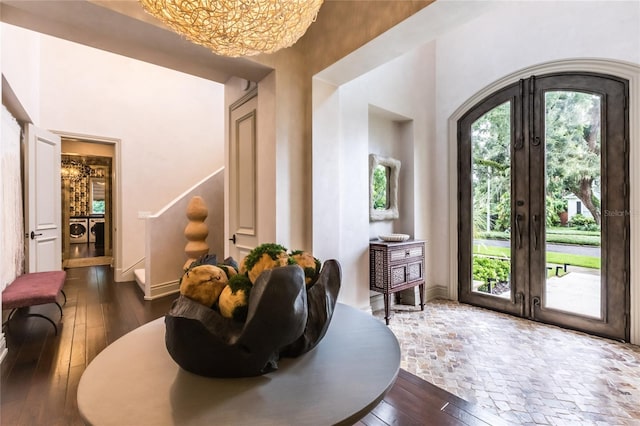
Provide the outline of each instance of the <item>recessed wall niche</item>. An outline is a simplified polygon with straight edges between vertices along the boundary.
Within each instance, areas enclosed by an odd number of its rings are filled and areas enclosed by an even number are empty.
[[[398,219],[374,221],[369,222],[370,239],[377,239],[379,234],[400,233],[409,234],[413,239],[415,226],[414,222],[414,151],[413,120],[398,114],[373,105],[369,105],[368,118],[368,148],[370,154],[399,160],[401,164],[398,180],[397,192],[398,200]]]

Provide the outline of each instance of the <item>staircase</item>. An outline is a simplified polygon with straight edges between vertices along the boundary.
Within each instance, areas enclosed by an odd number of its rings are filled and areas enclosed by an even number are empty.
[[[210,230],[206,241],[210,249],[210,254],[217,254],[219,258],[224,258],[224,168],[221,168],[207,177],[179,196],[158,212],[145,219],[145,249],[144,268],[134,270],[135,280],[143,291],[145,300],[151,300],[174,293],[179,291],[179,282],[187,256],[184,251],[187,241],[184,235],[184,230],[188,222],[186,215],[186,207],[193,196],[202,196],[208,208],[208,216],[205,222]]]

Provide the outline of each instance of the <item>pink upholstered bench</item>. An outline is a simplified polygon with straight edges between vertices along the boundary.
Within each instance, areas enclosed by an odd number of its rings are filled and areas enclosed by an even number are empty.
[[[64,296],[64,303],[66,303],[66,295],[62,289],[65,283],[66,271],[50,271],[44,272],[26,273],[15,279],[2,293],[2,309],[12,309],[7,319],[3,324],[8,326],[14,314],[18,309],[42,304],[55,303],[58,307],[62,317],[62,306],[58,303],[57,298],[60,293]],[[25,316],[34,316],[46,319],[52,324],[57,336],[57,326],[50,318],[38,313],[29,313]]]

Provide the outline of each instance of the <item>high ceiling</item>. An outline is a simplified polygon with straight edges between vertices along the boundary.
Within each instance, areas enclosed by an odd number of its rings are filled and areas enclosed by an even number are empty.
[[[194,44],[162,26],[159,22],[145,13],[137,0],[29,0],[2,0],[0,12],[0,17],[3,22],[122,55],[138,59],[222,83],[232,76],[259,81],[271,71],[268,67],[245,58],[229,58],[216,55],[205,48]]]
[[[267,64],[273,64],[268,55],[260,55],[254,59],[225,57],[216,55],[206,48],[192,43],[173,32],[144,11],[138,0],[0,0],[0,20],[7,23],[118,54],[223,83],[233,76],[258,82],[272,70]],[[316,72],[336,61],[436,0],[325,0],[316,21],[295,47],[309,56],[309,61],[317,66]],[[367,52],[368,60],[378,55]],[[348,29],[347,38],[341,28]]]
[[[260,55],[254,58],[230,58],[216,55],[206,48],[192,43],[170,30],[144,11],[138,0],[0,0],[0,21],[32,30],[222,83],[233,76],[259,82],[272,71],[272,55]],[[311,65],[310,71],[325,80],[341,84],[435,38],[459,23],[473,19],[495,6],[498,2],[488,1],[428,0],[325,0],[316,21],[293,49],[303,53]]]

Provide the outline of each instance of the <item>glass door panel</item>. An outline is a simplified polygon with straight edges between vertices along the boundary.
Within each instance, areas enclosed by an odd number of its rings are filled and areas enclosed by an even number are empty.
[[[473,244],[471,291],[494,297],[510,298],[512,293],[511,284],[511,195],[511,138],[512,134],[511,115],[511,102],[505,102],[484,114],[471,124],[471,176]]]
[[[545,220],[546,278],[543,301],[547,308],[600,319],[602,315],[601,302],[602,289],[601,266],[601,139],[601,95],[572,91],[548,91],[544,93],[545,113],[545,187],[546,209]]]
[[[629,335],[629,258],[628,82],[611,76],[585,73],[559,73],[531,77],[497,91],[470,109],[458,122],[458,297],[460,301],[603,336],[626,340]]]

